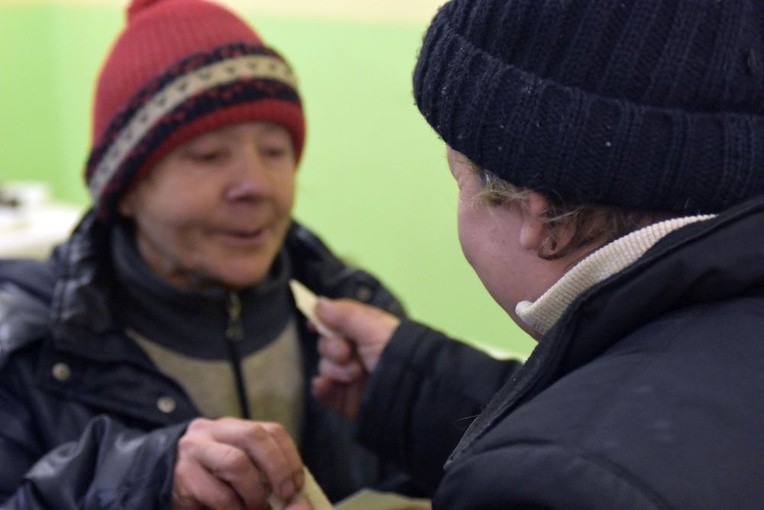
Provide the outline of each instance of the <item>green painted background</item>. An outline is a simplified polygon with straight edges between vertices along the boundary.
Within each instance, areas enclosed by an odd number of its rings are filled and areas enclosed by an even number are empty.
[[[411,315],[460,339],[501,352],[528,354],[533,344],[490,298],[462,256],[456,234],[456,187],[447,169],[443,144],[420,116],[412,99],[410,77],[425,26],[361,23],[255,16],[244,14],[270,43],[286,55],[298,72],[308,120],[308,142],[299,177],[296,217],[319,233],[343,258],[372,270],[401,296]],[[108,45],[122,24],[122,12],[116,7],[80,6],[0,6],[0,181],[34,179],[49,182],[55,198],[83,205],[88,201],[81,178],[89,137],[89,100],[95,75]]]

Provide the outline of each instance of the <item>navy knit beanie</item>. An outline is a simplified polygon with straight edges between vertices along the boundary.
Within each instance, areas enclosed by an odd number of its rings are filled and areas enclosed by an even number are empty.
[[[414,74],[414,93],[420,111],[448,145],[510,183],[550,193],[575,201],[687,214],[716,212],[764,192],[764,0],[452,0],[441,8],[427,31]]]

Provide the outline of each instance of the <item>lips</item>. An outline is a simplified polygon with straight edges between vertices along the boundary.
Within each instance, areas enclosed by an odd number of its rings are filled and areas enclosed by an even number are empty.
[[[263,227],[259,228],[225,229],[217,230],[217,236],[220,237],[225,242],[238,245],[259,244],[264,243],[270,236],[271,229],[267,227]]]
[[[246,238],[255,237],[265,232],[266,231],[265,227],[260,229],[250,230],[246,230],[230,231],[224,233],[227,235],[237,237]]]

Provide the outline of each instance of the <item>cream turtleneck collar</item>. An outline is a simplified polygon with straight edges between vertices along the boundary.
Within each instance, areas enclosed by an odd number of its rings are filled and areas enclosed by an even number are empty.
[[[689,224],[708,220],[716,215],[700,215],[672,219],[650,225],[620,238],[596,250],[574,266],[559,280],[534,302],[524,301],[518,303],[515,310],[519,318],[534,331],[543,336],[550,330],[572,302],[586,290],[631,265],[661,239],[673,231]]]

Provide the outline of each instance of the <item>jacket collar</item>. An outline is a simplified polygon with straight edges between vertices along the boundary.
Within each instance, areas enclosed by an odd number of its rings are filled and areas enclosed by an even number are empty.
[[[729,299],[754,291],[761,293],[764,286],[764,266],[761,262],[764,252],[764,198],[756,198],[729,210],[710,220],[689,225],[666,236],[633,264],[583,293],[569,307],[557,323],[541,340],[518,374],[497,393],[483,412],[474,420],[449,458],[446,467],[460,456],[495,423],[521,404],[532,398],[565,375],[589,362],[630,333],[666,313],[686,306]]]
[[[126,350],[110,308],[112,294],[106,290],[115,277],[111,264],[103,263],[108,257],[110,237],[110,227],[99,221],[94,211],[90,210],[85,215],[68,240],[57,247],[54,254],[58,276],[54,289],[51,307],[52,333],[57,348],[70,353],[84,354],[95,359],[124,360],[133,358],[134,350]]]
[[[674,218],[656,223],[635,231],[601,247],[576,264],[541,296],[535,302],[525,301],[519,302],[515,310],[519,318],[542,336],[546,334],[563,314],[570,304],[581,294],[598,283],[603,281],[633,264],[661,239],[673,231],[692,223],[711,219],[713,215]]]
[[[52,300],[52,326],[56,349],[94,359],[113,361],[136,361],[137,348],[124,340],[123,331],[127,320],[130,326],[149,338],[171,338],[215,335],[217,345],[221,345],[228,322],[226,313],[229,296],[223,289],[198,292],[192,292],[175,289],[156,278],[139,260],[138,252],[132,249],[126,227],[104,225],[93,212],[89,211],[67,241],[57,248],[55,256],[59,273]],[[246,307],[258,306],[262,314],[242,314],[242,325],[247,330],[258,332],[251,340],[263,343],[283,328],[291,313],[291,297],[287,283],[289,276],[289,259],[285,250],[280,254],[275,275],[262,285],[238,292],[242,305]],[[150,311],[161,301],[162,309],[183,310],[188,317],[200,317],[199,321],[174,321],[173,326],[179,326],[181,334],[168,334],[166,321]],[[138,291],[145,300],[130,297],[130,291],[120,292],[116,280],[133,292]],[[214,325],[206,324],[213,308]],[[204,357],[214,357],[214,353],[206,353]]]
[[[241,329],[242,337],[238,342],[240,353],[245,354],[256,351],[276,338],[294,315],[288,281],[290,274],[290,262],[285,250],[281,251],[267,276],[256,285],[235,291],[222,288],[212,288],[192,291],[178,288],[167,283],[150,270],[138,253],[133,232],[128,226],[116,225],[112,234],[111,259],[119,284],[112,286],[115,300],[114,313],[117,321],[169,349],[194,357],[208,359],[227,359],[229,353],[224,341],[227,329],[231,327],[231,321],[236,320]],[[230,309],[234,300],[239,310],[235,312]]]

